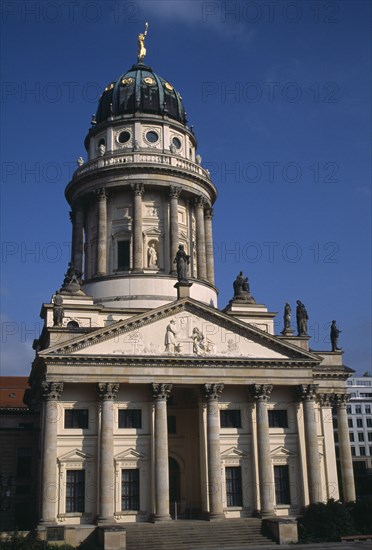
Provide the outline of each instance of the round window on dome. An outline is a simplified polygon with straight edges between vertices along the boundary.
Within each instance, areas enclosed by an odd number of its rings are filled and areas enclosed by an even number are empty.
[[[148,131],[146,134],[146,140],[151,143],[156,143],[159,139],[159,135],[154,131]]]
[[[181,149],[182,145],[180,139],[176,137],[173,137],[172,142],[173,144],[178,150]]]
[[[127,131],[123,131],[119,134],[118,139],[119,143],[124,144],[128,142],[131,138],[131,134]]]

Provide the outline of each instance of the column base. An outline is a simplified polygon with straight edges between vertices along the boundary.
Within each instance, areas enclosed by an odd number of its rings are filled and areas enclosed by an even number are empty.
[[[98,517],[96,521],[98,527],[103,526],[101,527],[117,525],[117,523],[113,515],[112,517]]]
[[[208,512],[207,514],[206,512],[205,518],[207,521],[211,521],[222,520],[226,519],[226,516],[222,513],[216,513]]]
[[[170,514],[154,514],[151,519],[152,522],[154,523],[168,521],[172,521],[172,516],[171,518]]]
[[[276,517],[276,514],[274,510],[269,510],[265,511],[259,511],[257,515],[259,515],[257,516],[264,519],[272,518]]]

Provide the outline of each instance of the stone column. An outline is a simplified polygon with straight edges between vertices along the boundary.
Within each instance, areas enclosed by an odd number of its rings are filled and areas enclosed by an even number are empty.
[[[206,257],[205,242],[204,210],[205,198],[201,196],[194,200],[195,206],[196,234],[197,263],[197,270],[199,279],[207,279]]]
[[[107,199],[108,195],[105,189],[101,188],[97,193],[98,197],[98,223],[97,246],[97,253],[96,276],[103,276],[107,274]]]
[[[251,393],[256,401],[257,444],[258,460],[259,484],[260,499],[261,517],[267,517],[274,516],[274,501],[275,490],[273,474],[273,468],[271,458],[268,414],[267,407],[267,400],[273,389],[273,385],[260,385],[256,384],[251,387]]]
[[[315,403],[317,385],[310,384],[299,386],[299,393],[303,403],[306,449],[307,469],[309,496],[310,504],[322,501],[321,473],[320,470],[320,461],[318,441],[317,426]]]
[[[152,386],[153,395],[155,403],[155,496],[155,510],[154,521],[166,521],[171,519],[169,501],[169,470],[167,412],[167,399],[169,396],[172,388],[172,384],[154,384]]]
[[[205,217],[205,238],[206,260],[206,264],[207,278],[210,283],[214,284],[214,259],[213,240],[212,229],[213,207],[207,207],[204,213]]]
[[[209,520],[224,518],[223,512],[222,499],[221,459],[220,444],[220,418],[218,400],[224,388],[224,384],[204,384],[201,389],[203,394],[207,401],[207,443],[208,465],[208,484],[209,506]]]
[[[339,444],[339,454],[341,471],[343,494],[343,500],[346,502],[356,500],[354,477],[351,450],[350,445],[347,412],[347,403],[350,395],[345,394],[340,394],[335,396],[335,401],[337,409],[337,420]]]
[[[99,501],[98,505],[99,511],[98,521],[101,523],[112,523],[114,520],[114,503],[115,499],[114,484],[114,455],[113,434],[114,426],[113,403],[119,389],[119,384],[115,383],[97,383],[97,392],[101,402],[101,418],[99,448],[99,454],[100,458],[99,467]]]
[[[71,261],[73,265],[79,272],[83,273],[83,257],[84,235],[84,211],[82,205],[78,202],[73,208],[70,214],[71,219],[72,223],[72,240]]]
[[[173,263],[178,250],[179,242],[179,236],[178,213],[178,199],[181,193],[182,189],[181,187],[171,186],[169,191],[170,205],[170,224],[169,222],[170,230],[170,263],[171,267],[170,271],[173,275],[177,273],[176,268],[176,264]]]
[[[57,425],[59,418],[58,401],[63,390],[63,383],[51,382],[42,382],[41,387],[41,396],[44,402],[43,414],[43,446],[42,469],[41,508],[41,518],[40,523],[55,523],[58,500],[57,467]]]
[[[131,185],[133,192],[134,196],[133,207],[133,225],[132,229],[133,233],[133,272],[142,273],[143,271],[143,239],[142,216],[142,197],[144,193],[144,185],[137,183]]]

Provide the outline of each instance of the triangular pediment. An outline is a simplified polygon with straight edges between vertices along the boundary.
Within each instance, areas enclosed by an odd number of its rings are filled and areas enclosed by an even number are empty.
[[[274,458],[291,458],[295,456],[295,453],[292,451],[287,449],[283,446],[278,446],[278,447],[272,450],[271,453],[271,457]]]
[[[145,460],[147,457],[143,454],[139,452],[132,448],[129,448],[114,457],[114,460],[118,462],[128,460]]]
[[[167,305],[117,322],[71,340],[67,343],[40,352],[40,356],[49,355],[124,357],[157,356],[166,357],[213,358],[249,360],[253,361],[259,359],[279,362],[291,359],[319,363],[318,357],[278,338],[254,326],[232,318],[224,313],[189,298],[185,298]]]
[[[63,462],[79,462],[92,460],[94,458],[90,455],[89,455],[78,449],[73,449],[75,450],[70,451],[59,457],[58,458],[58,462],[62,463]]]
[[[222,454],[221,452],[221,459],[231,459],[236,458],[241,459],[248,458],[249,454],[248,453],[238,449],[235,447],[231,447],[223,452]]]

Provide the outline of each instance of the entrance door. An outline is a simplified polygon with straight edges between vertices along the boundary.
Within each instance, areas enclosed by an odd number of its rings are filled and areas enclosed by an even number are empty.
[[[178,462],[173,458],[169,456],[169,491],[170,509],[170,513],[173,518],[180,517],[180,506],[181,502],[180,487],[180,470]]]

